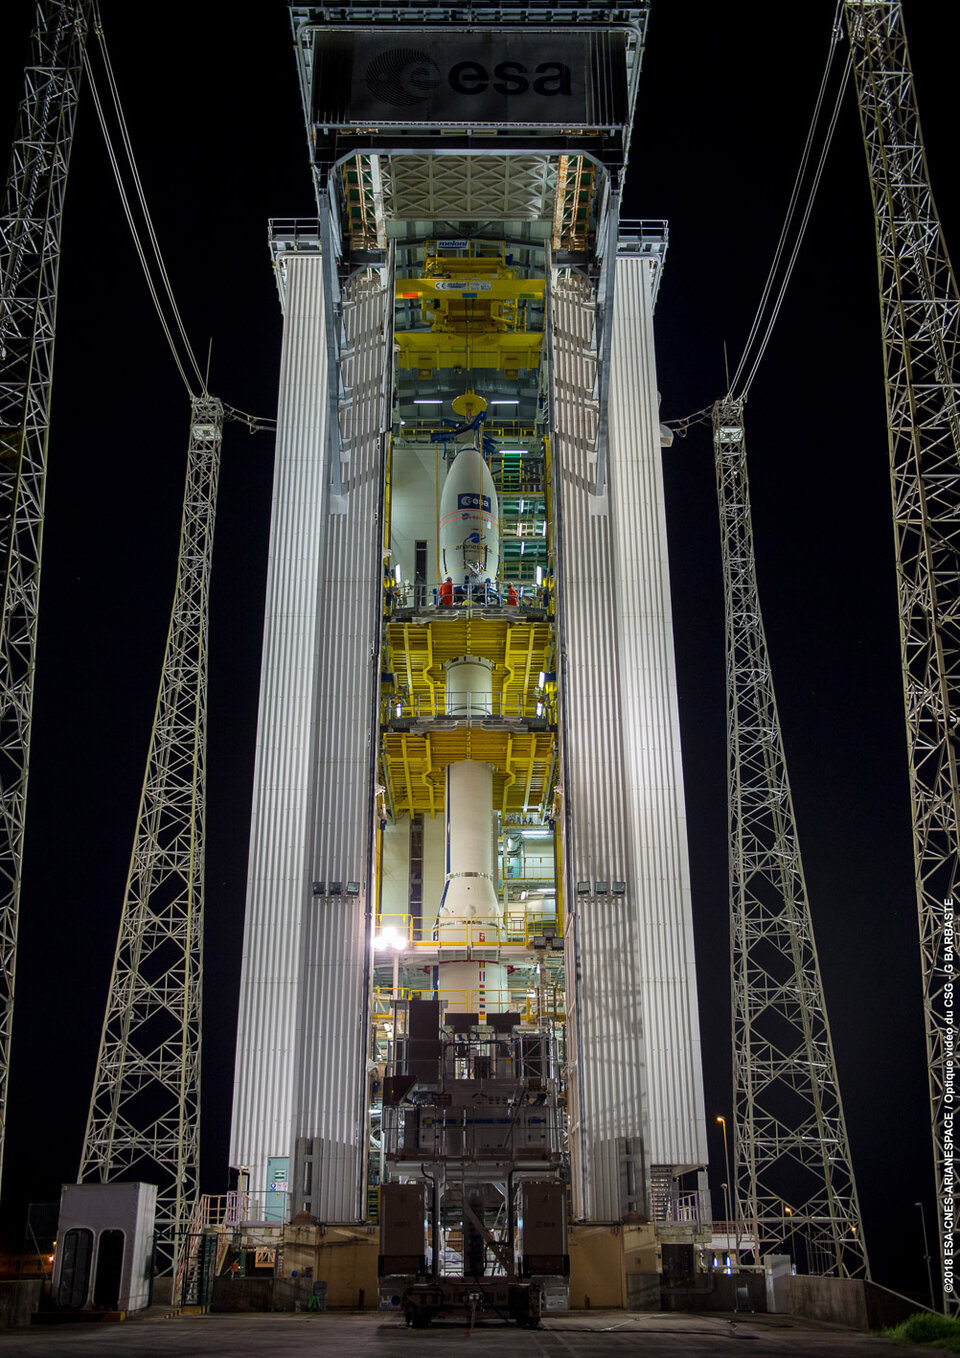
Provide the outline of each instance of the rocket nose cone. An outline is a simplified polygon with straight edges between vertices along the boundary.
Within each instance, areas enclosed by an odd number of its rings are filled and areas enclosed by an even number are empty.
[[[492,476],[482,454],[475,449],[467,448],[460,451],[448,472],[441,495],[441,516],[459,507],[461,495],[476,495],[478,500],[477,508],[486,508],[495,518],[499,515],[497,495]],[[483,499],[488,500],[488,506],[482,506]]]

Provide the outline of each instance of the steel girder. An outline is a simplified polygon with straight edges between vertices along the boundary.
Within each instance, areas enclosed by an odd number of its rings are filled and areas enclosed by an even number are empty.
[[[78,1178],[82,1182],[138,1178],[157,1183],[158,1262],[162,1273],[171,1270],[197,1203],[199,1183],[201,1018],[208,602],[223,417],[222,402],[206,395],[193,399],[188,464],[175,595],[101,1041]]]
[[[757,585],[741,399],[727,399],[713,407],[713,431],[721,529],[726,621],[728,800],[730,847],[731,956],[735,1145],[735,1216],[743,1226],[743,1249],[759,1263],[763,1252],[786,1247],[798,1229],[806,1243],[806,1271],[852,1277],[870,1275],[813,933]]]
[[[39,600],[39,590],[62,213],[91,4],[76,0],[39,0],[25,84],[0,221],[0,484],[0,800],[0,1161],[5,1128]]]
[[[953,1179],[953,1076],[958,1027],[954,998],[954,913],[960,863],[960,790],[956,745],[960,715],[960,415],[956,396],[960,371],[960,298],[930,186],[902,12],[899,0],[848,0],[844,5],[875,213],[895,540],[925,1027],[942,1260],[952,1259]],[[957,1310],[960,1300],[944,1268],[944,1305]]]

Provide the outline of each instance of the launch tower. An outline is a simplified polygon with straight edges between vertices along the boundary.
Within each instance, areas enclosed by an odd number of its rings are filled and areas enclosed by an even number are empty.
[[[706,1148],[651,317],[667,238],[663,223],[620,223],[620,206],[648,9],[561,1],[551,6],[293,5],[291,11],[319,220],[272,223],[272,243],[285,320],[231,1158],[265,1220],[366,1221],[388,1204],[415,1227],[392,1272],[519,1277],[524,1193],[556,1206],[567,1182],[572,1222],[657,1221],[663,1238],[696,1219]],[[529,1237],[526,1254],[563,1269]]]

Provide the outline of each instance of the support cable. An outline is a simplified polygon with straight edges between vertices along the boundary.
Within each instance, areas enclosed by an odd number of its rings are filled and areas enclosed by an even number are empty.
[[[830,44],[813,112],[775,252],[752,324],[733,378],[728,387],[727,399],[733,400],[748,364],[749,372],[740,392],[740,398],[746,400],[752,383],[769,344],[808,226],[837,124],[840,110],[852,69],[852,57],[848,55],[828,124],[823,137],[817,162],[797,231],[773,305],[759,341],[758,337],[795,220],[803,183],[806,179],[816,143],[816,134],[821,122],[825,98],[842,29],[840,22],[842,4],[840,0],[834,15]],[[710,422],[713,405],[667,424],[677,434],[683,437],[691,426]]]
[[[206,391],[206,384],[189,340],[172,288],[146,199],[128,131],[128,127],[107,46],[99,6],[94,2],[94,27],[101,53],[112,103],[123,146],[158,271],[178,330],[201,391]],[[99,98],[91,78],[91,83],[105,137],[109,141],[100,108]],[[117,174],[115,157],[111,146],[110,155]],[[118,176],[118,183],[126,207],[126,198]],[[90,79],[89,63],[86,72]],[[128,213],[128,222],[132,223]]]
[[[195,394],[171,332],[133,215],[129,197],[123,179],[88,53],[84,51],[83,62],[105,144],[137,255],[140,261],[148,289],[173,358],[187,391],[188,396],[192,399]],[[194,370],[200,372],[191,348],[187,342],[188,355]]]
[[[741,392],[742,399],[746,399],[755,376],[770,341],[805,235],[837,124],[839,113],[852,70],[852,55],[848,54],[830,120],[795,242],[764,334]],[[736,374],[742,372],[747,353],[746,348]],[[737,381],[736,376],[730,390],[732,395]],[[773,270],[767,284],[772,282]]]
[[[732,398],[742,376],[763,317],[789,236],[803,184],[806,177],[837,48],[842,34],[840,19],[842,4],[841,0],[836,7],[831,33],[831,40],[813,112],[778,242],[754,319],[728,393]],[[789,280],[799,245],[812,205],[812,195],[808,195],[806,212],[785,280]],[[820,158],[820,165],[813,192],[819,183],[819,177],[832,134],[832,126]],[[784,282],[772,317],[775,321],[785,288]],[[772,328],[772,319],[766,333],[767,340]],[[835,106],[833,124],[837,120]]]
[[[196,395],[186,368],[191,368],[201,393],[207,394],[207,385],[185,327],[159,243],[135,157],[124,110],[108,49],[99,7],[93,6],[93,20],[104,66],[110,98],[124,154],[139,205],[154,266],[167,300],[168,312],[164,307],[137,223],[100,92],[87,51],[83,52],[83,63],[109,158],[134,246],[159,320],[175,363],[188,394],[192,400]],[[255,416],[224,403],[223,410],[224,418],[245,423],[251,433],[276,430],[276,420]],[[174,330],[178,331],[182,344],[182,354],[174,337]]]

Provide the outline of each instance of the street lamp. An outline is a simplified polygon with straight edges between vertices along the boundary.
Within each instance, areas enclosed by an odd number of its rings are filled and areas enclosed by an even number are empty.
[[[725,1217],[724,1223],[724,1235],[727,1241],[726,1252],[726,1257],[729,1261],[730,1256],[729,1251],[729,1227],[732,1219],[730,1206],[729,1187],[725,1181],[721,1186],[723,1196]]]
[[[790,1217],[790,1228],[788,1248],[790,1252],[792,1262],[796,1267],[795,1249],[796,1245],[795,1238],[795,1223],[793,1210],[789,1205],[784,1202],[783,1207],[784,1213]]]
[[[932,1273],[924,1208],[922,1202],[917,1201],[915,1205],[920,1211],[924,1245],[924,1258],[927,1268],[929,1289],[931,1302],[931,1309],[935,1311],[937,1310],[935,1299],[933,1280]]]
[[[737,1214],[735,1186],[730,1175],[730,1166],[728,1146],[726,1119],[722,1116],[717,1116],[716,1120],[722,1128],[724,1151],[727,1179],[730,1189],[730,1193],[734,1215],[735,1237],[735,1250],[734,1255],[737,1271],[739,1271],[739,1222]]]

